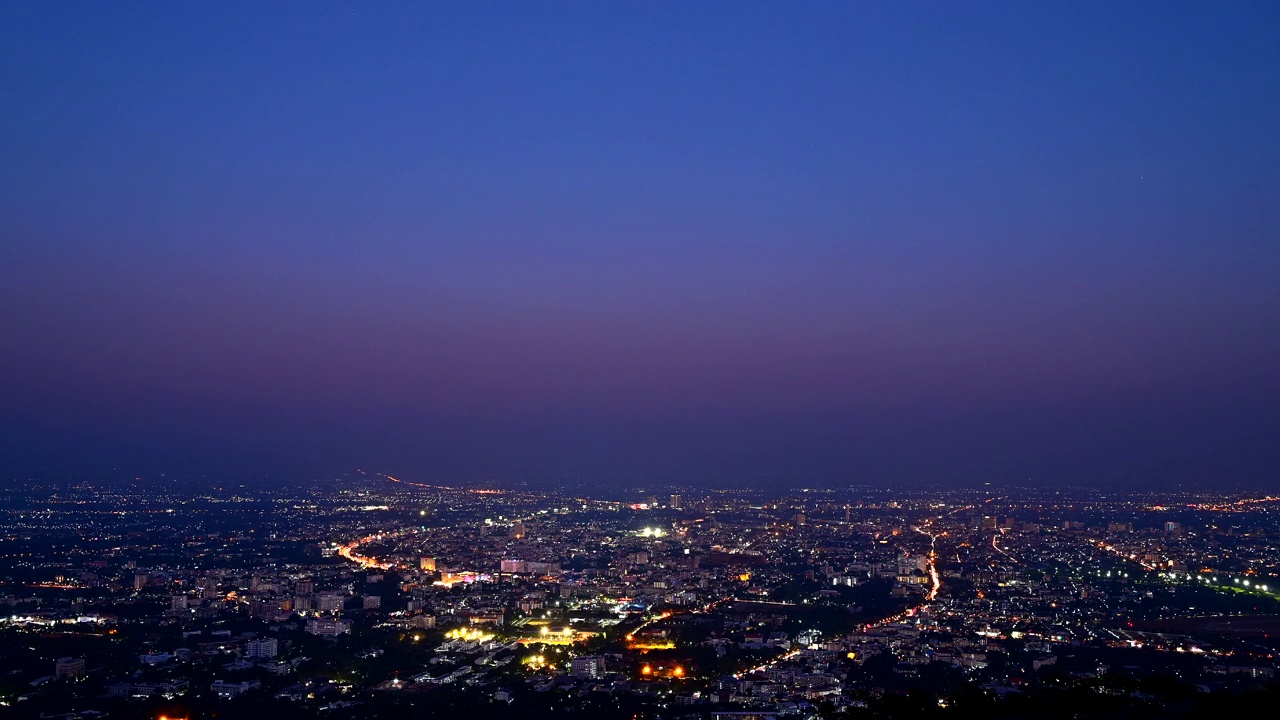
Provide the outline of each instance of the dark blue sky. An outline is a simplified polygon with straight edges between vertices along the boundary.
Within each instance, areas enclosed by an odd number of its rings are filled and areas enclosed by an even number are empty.
[[[374,466],[425,479],[588,477],[787,483],[1043,482],[1277,486],[1280,468],[1280,6],[1275,3],[455,3],[81,3],[6,3],[0,11],[0,453],[5,476],[148,472],[318,473]]]

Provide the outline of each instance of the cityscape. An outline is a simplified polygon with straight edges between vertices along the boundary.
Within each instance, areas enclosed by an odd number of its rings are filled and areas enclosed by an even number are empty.
[[[492,487],[444,487],[362,471],[328,481],[269,489],[207,483],[199,490],[155,484],[34,486],[14,495],[0,517],[0,705],[15,717],[208,717],[243,714],[348,718],[450,714],[648,718],[904,717],[925,714],[1014,717],[1040,706],[1177,717],[1264,691],[1280,665],[1279,497],[1200,493],[1065,492],[1041,489],[901,491],[880,488],[801,489],[789,494],[668,487],[619,492],[612,497]]]
[[[1280,0],[1099,0],[297,1],[9,0],[0,3],[0,720],[1191,720],[1274,716],[1280,701]]]

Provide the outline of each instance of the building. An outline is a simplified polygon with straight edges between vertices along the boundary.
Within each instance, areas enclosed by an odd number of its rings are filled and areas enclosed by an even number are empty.
[[[216,578],[208,577],[202,577],[197,582],[198,595],[200,599],[208,599],[216,597],[220,595],[218,582]]]
[[[135,592],[140,592],[146,587],[149,581],[149,575],[144,573],[137,573],[134,577],[133,587]]]
[[[682,496],[679,494],[672,494],[670,497],[669,506],[673,509],[682,509]]]
[[[246,657],[251,658],[275,658],[278,654],[278,640],[275,638],[262,638],[249,641],[246,646]]]
[[[605,661],[603,656],[580,656],[572,659],[570,665],[570,673],[572,676],[585,678],[598,679],[603,677],[605,672]]]
[[[184,610],[188,609],[188,597],[185,595],[173,595],[171,598],[171,610]]]
[[[342,595],[330,594],[319,595],[314,604],[314,609],[321,612],[341,612],[345,604],[345,599]]]
[[[437,570],[436,558],[432,557],[420,557],[420,570],[427,571],[433,572]]]
[[[55,660],[55,678],[74,677],[78,677],[85,674],[85,660],[81,658],[64,657]]]
[[[512,536],[516,539],[524,539],[527,533],[525,524],[521,521],[516,521],[512,527]]]
[[[560,563],[554,562],[544,562],[517,560],[513,559],[500,561],[500,571],[504,573],[521,574],[531,573],[532,574],[549,574],[559,572],[561,569]]]
[[[903,555],[898,558],[897,565],[897,575],[913,575],[918,571],[922,573],[927,572],[928,564],[928,558],[923,555],[911,556],[913,555]]]
[[[221,680],[215,680],[211,685],[211,690],[217,695],[222,698],[232,698],[259,687],[261,683],[257,680],[250,680],[239,682],[229,682]]]
[[[314,618],[308,621],[306,628],[306,632],[315,635],[327,637],[335,637],[339,635],[349,633],[351,625],[349,621],[339,619],[323,618]]]

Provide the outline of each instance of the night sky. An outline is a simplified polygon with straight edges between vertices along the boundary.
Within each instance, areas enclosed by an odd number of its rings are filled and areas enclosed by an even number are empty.
[[[11,2],[0,5],[0,478],[91,477],[109,473],[299,475],[378,469],[425,481],[590,479],[727,485],[1052,483],[1145,487],[1280,487],[1280,2],[1191,2],[262,3]]]

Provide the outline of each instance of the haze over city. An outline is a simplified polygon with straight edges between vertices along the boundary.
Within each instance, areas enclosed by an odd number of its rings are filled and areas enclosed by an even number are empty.
[[[6,482],[107,476],[309,476],[368,468],[429,482],[534,481],[570,477],[622,486],[637,480],[711,486],[1063,484],[1153,488],[1274,487],[1280,455],[1280,134],[1280,9],[1273,3],[983,3],[399,4],[223,2],[205,6],[8,3],[0,11],[0,399],[0,474]]]

